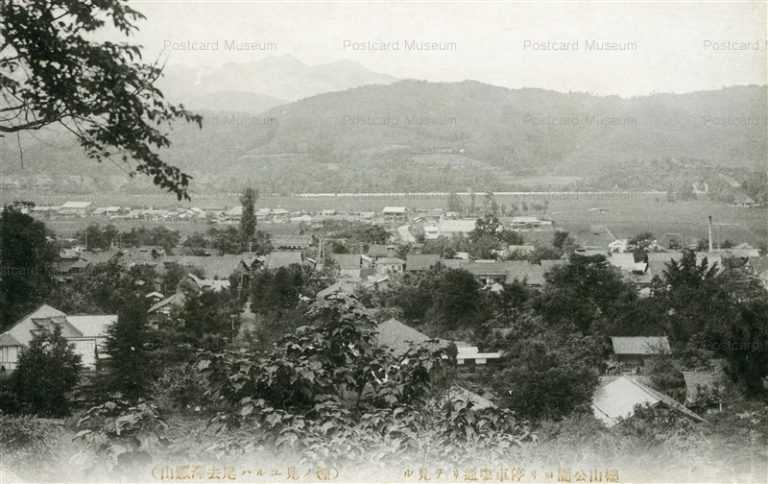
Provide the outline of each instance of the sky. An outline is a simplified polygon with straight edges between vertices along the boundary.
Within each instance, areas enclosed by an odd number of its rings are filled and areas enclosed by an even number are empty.
[[[401,78],[447,81],[474,80],[512,88],[531,87],[627,97],[662,92],[689,92],[735,85],[768,83],[768,45],[766,3],[640,2],[332,2],[278,2],[201,0],[132,0],[129,4],[146,15],[132,41],[145,46],[145,59],[159,58],[171,64],[213,67],[229,62],[253,62],[269,56],[290,55],[307,64],[321,64],[345,59],[359,62],[369,69]],[[418,50],[416,46],[429,45],[432,50]]]

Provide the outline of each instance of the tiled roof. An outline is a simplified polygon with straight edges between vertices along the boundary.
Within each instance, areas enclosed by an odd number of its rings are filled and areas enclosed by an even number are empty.
[[[399,258],[395,257],[383,257],[376,260],[376,264],[401,264],[399,265],[405,264],[405,261]]]
[[[611,337],[612,344],[614,353],[618,355],[652,355],[670,353],[670,347],[669,342],[666,336],[658,337],[646,336],[648,337]]]

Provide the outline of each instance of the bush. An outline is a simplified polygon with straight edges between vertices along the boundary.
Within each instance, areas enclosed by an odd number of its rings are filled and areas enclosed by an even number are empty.
[[[135,465],[148,463],[162,449],[166,447],[165,434],[168,425],[161,419],[158,408],[151,403],[140,401],[135,405],[123,400],[113,400],[94,407],[85,412],[76,425],[78,432],[74,439],[83,443],[92,453],[83,464],[93,469],[131,471]]]
[[[153,400],[162,411],[177,411],[186,412],[204,408],[210,403],[204,396],[206,388],[204,379],[193,365],[177,365],[166,368],[158,379],[152,383],[150,392],[153,396]]]
[[[38,473],[43,471],[41,463],[52,460],[55,456],[57,438],[56,434],[60,427],[49,421],[44,421],[28,416],[14,416],[0,415],[0,464],[9,466],[14,471],[21,474],[31,472]]]
[[[60,326],[54,325],[54,332],[43,331],[34,336],[28,347],[20,356],[16,373],[14,377],[16,394],[24,412],[45,416],[62,416],[69,414],[69,404],[68,395],[77,384],[81,367],[79,355],[75,354],[71,346],[62,335]]]

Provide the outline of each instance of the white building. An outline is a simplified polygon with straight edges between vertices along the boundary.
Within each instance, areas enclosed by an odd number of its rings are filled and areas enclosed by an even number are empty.
[[[39,331],[52,331],[55,326],[61,327],[62,335],[73,347],[75,353],[80,355],[82,364],[87,368],[94,368],[100,356],[100,348],[106,339],[108,327],[117,321],[117,315],[82,315],[72,316],[47,305],[42,305],[35,311],[25,316],[9,329],[0,335],[0,366],[9,372],[16,369],[19,357]]]
[[[438,224],[437,229],[438,227],[439,236],[451,238],[455,235],[463,236],[467,236],[476,229],[477,219],[442,219]]]
[[[90,211],[92,206],[92,202],[88,201],[69,201],[64,203],[61,207],[59,207],[58,213],[61,215],[72,215],[77,216],[84,217],[88,215]]]

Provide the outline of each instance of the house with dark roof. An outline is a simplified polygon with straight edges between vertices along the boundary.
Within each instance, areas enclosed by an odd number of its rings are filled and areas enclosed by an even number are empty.
[[[629,365],[643,365],[646,360],[671,353],[669,342],[666,336],[657,337],[655,336],[643,336],[639,337],[610,337],[611,341],[613,353],[616,359],[621,363]]]
[[[290,250],[294,251],[299,250],[304,250],[311,246],[312,242],[312,236],[306,235],[276,235],[271,236],[270,243],[275,250]]]
[[[9,329],[0,335],[0,365],[8,371],[15,370],[21,353],[29,344],[35,335],[45,331],[51,331],[56,327],[61,328],[63,337],[72,345],[75,353],[80,355],[82,364],[87,368],[94,368],[100,356],[99,352],[106,338],[109,326],[117,321],[117,315],[69,315],[48,305],[44,304],[22,318]]]
[[[396,253],[396,246],[389,244],[390,245],[380,244],[370,244],[367,251],[367,255],[372,258],[375,259],[383,257],[394,257]]]
[[[506,263],[496,262],[473,262],[466,264],[461,268],[471,273],[479,283],[485,286],[495,283],[506,283],[508,270]]]
[[[405,268],[406,272],[419,272],[431,270],[437,266],[440,262],[440,256],[435,254],[408,254],[406,259]]]

